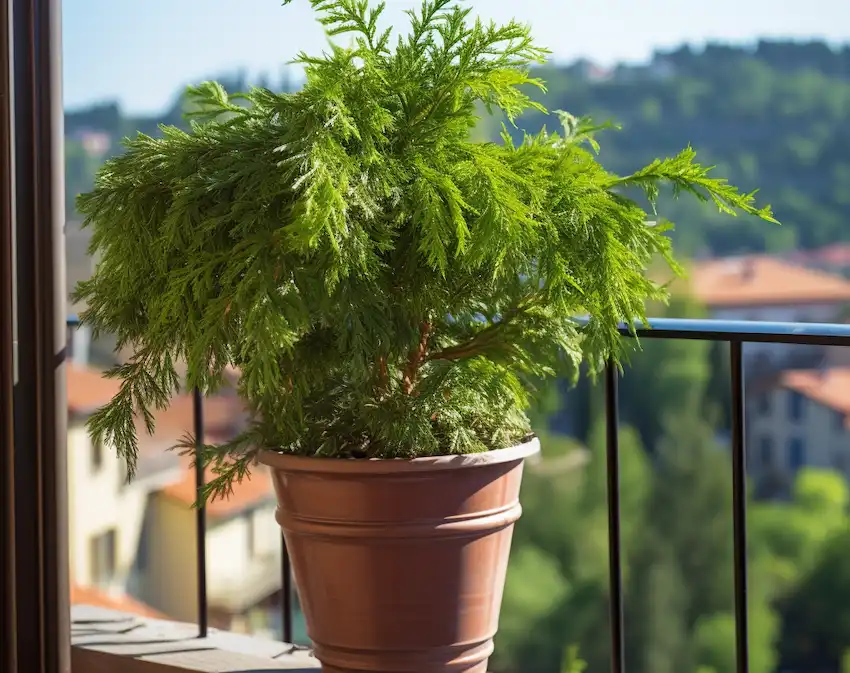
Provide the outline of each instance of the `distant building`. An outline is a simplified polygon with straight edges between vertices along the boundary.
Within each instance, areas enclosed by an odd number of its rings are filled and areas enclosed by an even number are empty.
[[[71,361],[67,365],[69,418],[68,429],[69,537],[71,579],[78,592],[96,592],[106,600],[135,601],[179,621],[194,621],[197,617],[197,578],[195,510],[191,507],[196,498],[195,478],[190,459],[168,449],[193,430],[193,399],[189,396],[176,397],[168,410],[156,413],[156,432],[150,437],[139,423],[140,452],[136,478],[126,484],[124,466],[110,447],[91,442],[84,421],[118,391],[119,382],[104,378],[100,371]],[[274,636],[280,633],[281,535],[274,516],[276,501],[270,475],[258,465],[250,478],[235,486],[229,498],[210,503],[207,508],[207,580],[211,625],[226,629]],[[246,417],[241,401],[230,392],[204,401],[205,440],[219,443],[233,437],[245,426]]]
[[[748,399],[747,416],[749,471],[763,495],[775,495],[787,492],[797,472],[804,467],[831,468],[850,478],[850,367],[816,370],[797,370],[782,372],[771,381],[764,381],[755,387]]]
[[[276,500],[270,476],[265,467],[257,466],[252,472],[252,478],[236,486],[228,499],[213,501],[207,507],[207,533],[206,538],[208,597],[211,624],[219,628],[274,637],[281,629],[280,593],[282,586],[281,566],[282,562],[281,532],[275,519]],[[196,498],[194,473],[186,468],[180,480],[170,484],[155,494],[149,505],[148,587],[140,593],[147,601],[183,621],[197,620],[195,512],[191,507]]]
[[[690,289],[694,296],[707,307],[713,319],[782,322],[832,323],[841,321],[850,305],[850,281],[839,276],[766,256],[751,256],[710,260],[696,263],[690,274]],[[823,348],[754,343],[746,345],[745,356],[748,363],[766,367],[813,366],[824,359]]]
[[[584,80],[591,82],[604,82],[612,79],[616,72],[614,68],[600,66],[584,58],[577,60],[567,67],[567,72],[575,75]]]
[[[786,259],[796,264],[810,268],[840,275],[846,278],[850,276],[850,243],[838,243],[814,250],[798,251],[788,254]]]

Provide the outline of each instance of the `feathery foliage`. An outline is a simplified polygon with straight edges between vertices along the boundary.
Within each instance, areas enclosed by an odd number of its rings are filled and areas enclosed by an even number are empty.
[[[644,302],[665,297],[665,291],[645,276],[646,266],[659,254],[676,270],[664,226],[647,226],[645,209],[624,194],[630,186],[641,188],[652,205],[663,182],[732,214],[742,212],[773,220],[770,211],[696,163],[691,149],[625,177],[610,174],[595,160],[597,126],[560,112],[563,133],[542,132],[515,145],[505,132],[502,145],[469,141],[480,108],[503,110],[511,122],[527,108],[543,109],[526,92],[545,85],[530,75],[530,67],[548,56],[519,22],[497,25],[470,19],[470,9],[452,0],[424,0],[419,11],[409,11],[410,31],[396,40],[379,26],[383,4],[360,0],[309,0],[329,35],[353,34],[349,48],[332,43],[321,57],[300,54],[307,82],[297,94],[277,94],[262,88],[232,98],[215,82],[192,88],[195,116],[190,133],[164,126],[160,139],[142,135],[126,141],[127,152],[105,163],[91,192],[80,197],[78,208],[93,231],[91,249],[100,259],[92,279],[79,285],[77,298],[88,303],[81,319],[96,330],[116,333],[119,348],[132,347],[135,357],[109,373],[123,383],[117,396],[89,419],[92,435],[117,447],[132,472],[138,447],[133,418],[141,414],[152,427],[155,409],[165,407],[179,384],[175,362],[188,364],[187,386],[213,392],[231,363],[241,370],[239,389],[253,416],[249,429],[227,445],[203,447],[202,457],[217,475],[206,495],[223,496],[246,473],[259,447],[311,456],[397,458],[498,449],[521,441],[530,431],[525,411],[534,381],[588,361],[592,369],[621,356],[617,325],[644,319]],[[583,327],[570,318],[589,315]]]

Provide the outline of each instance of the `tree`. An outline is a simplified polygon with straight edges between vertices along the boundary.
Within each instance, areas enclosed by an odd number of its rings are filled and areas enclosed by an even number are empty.
[[[750,511],[750,539],[753,551],[761,555],[767,554],[780,565],[770,574],[778,584],[777,590],[780,595],[792,588],[820,559],[824,544],[847,524],[846,509],[848,498],[848,488],[842,476],[831,471],[805,467],[798,475],[794,483],[793,498],[790,503],[778,502],[757,503]]]
[[[635,550],[637,538],[641,535],[646,519],[646,510],[652,487],[650,466],[646,451],[636,430],[628,426],[621,426],[618,433],[619,443],[620,488],[622,539],[624,548],[630,553]],[[581,504],[583,516],[589,519],[596,519],[600,530],[606,534],[600,538],[603,545],[602,553],[607,554],[608,479],[607,436],[604,418],[598,417],[591,430],[588,443],[590,458],[585,475]]]
[[[709,669],[717,673],[737,673],[735,619],[733,613],[723,612],[702,618],[697,622],[694,634],[695,655],[698,667]],[[779,628],[779,619],[767,603],[759,602],[749,612],[749,653],[749,670],[753,673],[772,673],[775,669],[777,658],[775,643]]]
[[[784,622],[781,643],[782,661],[785,666],[800,671],[809,672],[838,669],[850,642],[850,550],[850,530],[845,525],[842,530],[830,538],[823,547],[821,555],[790,596],[783,603]]]
[[[707,385],[709,380],[709,342],[669,339],[654,339],[648,337],[640,341],[640,349],[631,354],[619,387],[622,420],[637,429],[644,444],[652,450],[658,443],[663,431],[664,417],[705,411],[713,405],[706,404]],[[674,294],[667,306],[656,303],[649,305],[647,312],[651,317],[700,318],[705,317],[705,310],[686,294]]]
[[[659,535],[668,540],[679,563],[683,580],[689,588],[689,600],[685,610],[686,623],[690,629],[700,617],[732,609],[733,604],[731,478],[731,465],[728,452],[721,449],[713,438],[711,429],[701,417],[693,415],[667,418],[664,436],[659,444],[650,517]]]
[[[629,584],[625,614],[627,669],[634,673],[678,673],[690,669],[689,635],[686,616],[688,601],[688,589],[683,580],[675,552],[671,544],[650,525],[643,535]]]

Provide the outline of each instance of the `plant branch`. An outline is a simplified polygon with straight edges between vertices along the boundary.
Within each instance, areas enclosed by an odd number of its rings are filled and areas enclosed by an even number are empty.
[[[498,337],[499,333],[509,321],[504,321],[491,325],[479,332],[471,339],[466,342],[452,346],[430,354],[427,358],[428,361],[437,360],[453,361],[476,356],[484,352],[489,345]]]
[[[387,360],[385,356],[380,356],[378,359],[378,371],[379,387],[380,391],[384,392],[388,389],[389,381],[387,365]]]
[[[426,356],[428,339],[432,329],[432,324],[426,321],[420,324],[420,340],[418,346],[410,353],[403,377],[403,387],[405,394],[411,395],[415,386],[417,375],[421,364],[426,360]]]

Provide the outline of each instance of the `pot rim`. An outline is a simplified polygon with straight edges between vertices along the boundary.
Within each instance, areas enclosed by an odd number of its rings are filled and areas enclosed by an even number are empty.
[[[285,454],[269,450],[262,450],[258,455],[259,462],[274,469],[290,472],[339,473],[350,474],[378,474],[461,469],[523,460],[540,452],[540,440],[536,436],[527,441],[507,448],[476,453],[421,457],[412,459],[349,459],[310,457]]]

